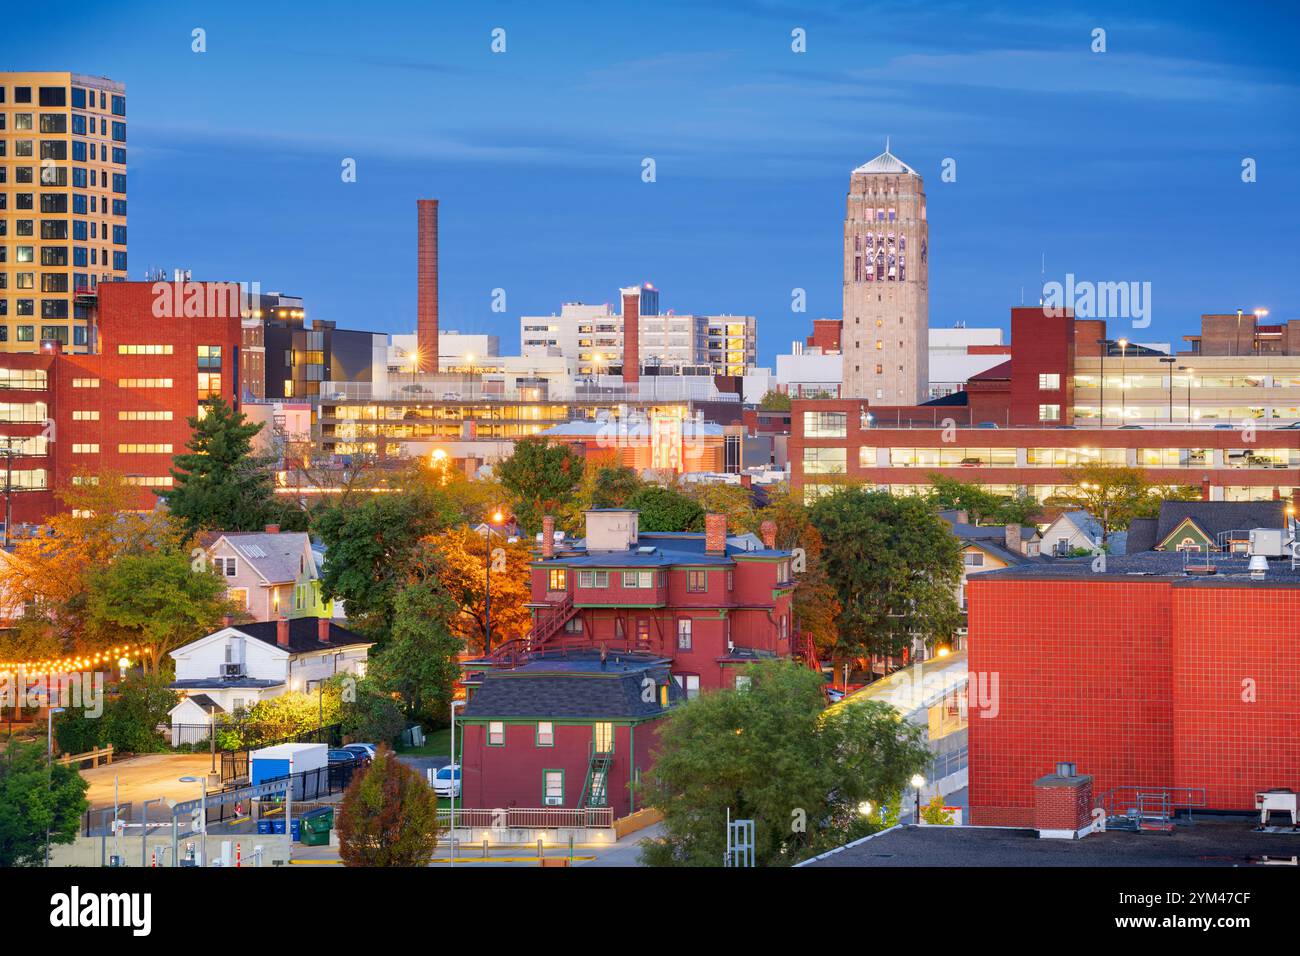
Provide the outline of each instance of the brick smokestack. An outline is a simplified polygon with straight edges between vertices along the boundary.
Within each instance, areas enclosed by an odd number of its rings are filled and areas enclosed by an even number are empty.
[[[420,371],[437,372],[439,367],[438,344],[439,313],[438,308],[438,199],[422,199],[417,201],[417,341]]]
[[[775,522],[768,520],[761,522],[760,530],[760,534],[765,547],[772,550],[776,548],[777,527]]]
[[[623,327],[623,370],[622,375],[624,384],[639,382],[639,319],[640,287],[621,288]]]
[[[554,557],[554,544],[555,518],[549,515],[543,516],[541,549],[544,560]]]
[[[318,641],[323,644],[328,643],[330,638],[330,626],[331,622],[329,618],[321,617],[317,619],[318,627]]]
[[[287,618],[282,617],[277,620],[277,645],[283,648],[288,648],[289,644],[289,622]]]
[[[725,553],[727,535],[726,516],[722,514],[710,514],[705,515],[705,554],[721,554]]]

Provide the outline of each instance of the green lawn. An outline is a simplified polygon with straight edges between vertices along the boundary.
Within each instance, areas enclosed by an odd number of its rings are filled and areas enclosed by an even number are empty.
[[[403,748],[399,752],[403,754],[418,756],[450,756],[450,728],[442,728],[426,735],[424,747],[417,747]]]

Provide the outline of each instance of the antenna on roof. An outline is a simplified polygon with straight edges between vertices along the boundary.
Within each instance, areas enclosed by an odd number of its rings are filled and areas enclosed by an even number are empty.
[[[1043,289],[1045,286],[1045,251],[1042,255],[1040,270],[1040,290],[1039,303],[1040,307],[1044,304]]]
[[[886,145],[885,152],[888,154],[890,151],[890,138],[887,133],[886,141]]]

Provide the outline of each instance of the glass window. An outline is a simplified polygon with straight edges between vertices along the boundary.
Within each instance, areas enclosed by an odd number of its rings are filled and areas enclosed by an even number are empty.
[[[686,618],[680,618],[677,622],[677,646],[679,650],[688,650],[692,649],[692,619]]]
[[[564,803],[564,771],[560,769],[548,769],[543,771],[543,805],[549,807],[562,807]]]
[[[847,437],[847,413],[842,412],[804,411],[804,437],[809,438],[842,438]]]
[[[687,575],[687,590],[690,592],[705,592],[707,589],[707,572],[703,570],[688,570]]]
[[[810,447],[803,450],[803,469],[805,474],[845,474],[847,470],[847,449],[842,447],[836,448],[828,448]]]
[[[553,591],[563,591],[567,590],[567,573],[566,569],[560,568],[549,569],[548,576],[548,590]]]
[[[540,747],[549,747],[554,746],[554,726],[552,722],[547,721],[543,722],[539,721],[536,726],[536,745]]]
[[[488,725],[488,746],[503,746],[505,743],[505,738],[504,723],[500,721],[491,721]]]
[[[1060,386],[1060,375],[1057,373],[1039,373],[1039,390],[1059,390]]]

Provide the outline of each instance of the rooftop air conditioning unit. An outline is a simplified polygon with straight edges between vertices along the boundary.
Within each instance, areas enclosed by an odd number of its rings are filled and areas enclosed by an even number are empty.
[[[234,662],[236,663],[223,663],[221,666],[221,676],[224,678],[238,678],[244,676],[244,663]]]
[[[1262,528],[1257,528],[1249,531],[1249,552],[1252,556],[1259,555],[1266,557],[1281,557],[1284,553],[1284,529]]]
[[[1270,813],[1279,812],[1290,815],[1293,828],[1297,827],[1298,796],[1292,789],[1279,788],[1256,793],[1256,807],[1260,812],[1260,826],[1267,826]]]

